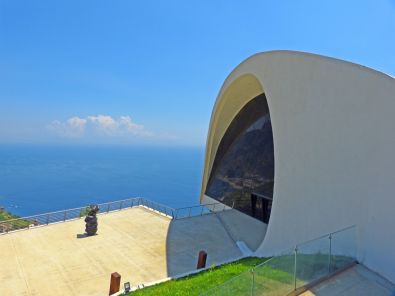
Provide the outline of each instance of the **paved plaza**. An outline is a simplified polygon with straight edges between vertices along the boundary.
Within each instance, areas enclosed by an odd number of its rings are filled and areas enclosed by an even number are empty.
[[[0,295],[52,295],[108,295],[110,274],[116,271],[122,275],[121,283],[128,281],[133,285],[148,283],[187,272],[196,268],[198,250],[205,250],[208,254],[208,266],[238,257],[241,253],[230,236],[225,230],[217,216],[213,214],[185,219],[174,220],[141,207],[136,207],[98,216],[99,224],[98,234],[91,237],[84,237],[84,219],[65,222],[7,234],[0,236]]]

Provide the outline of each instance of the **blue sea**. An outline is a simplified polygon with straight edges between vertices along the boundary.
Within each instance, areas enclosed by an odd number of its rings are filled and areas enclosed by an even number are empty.
[[[198,204],[204,155],[204,148],[134,147],[90,147],[11,145],[2,145],[0,149],[0,205],[15,214],[24,216],[77,207],[83,206],[93,203],[100,203],[119,200],[131,197],[144,197],[172,207],[181,207]]]

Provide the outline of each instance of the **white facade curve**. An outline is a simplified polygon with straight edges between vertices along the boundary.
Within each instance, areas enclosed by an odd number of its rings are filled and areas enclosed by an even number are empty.
[[[391,280],[395,280],[395,79],[377,71],[353,63],[311,54],[289,51],[273,51],[254,55],[235,68],[225,81],[217,98],[212,115],[207,142],[201,196],[201,203],[214,202],[206,193],[207,185],[219,145],[232,121],[245,105],[260,94],[265,94],[270,114],[274,148],[274,175],[273,202],[266,235],[256,254],[262,256],[269,256],[296,244],[351,225],[357,225],[357,260]]]

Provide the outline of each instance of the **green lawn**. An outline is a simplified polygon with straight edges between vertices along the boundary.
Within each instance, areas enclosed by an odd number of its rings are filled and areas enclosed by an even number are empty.
[[[211,288],[213,288],[238,275],[267,260],[264,258],[257,258],[253,257],[251,258],[247,258],[231,263],[222,266],[210,268],[209,270],[183,278],[175,280],[171,280],[160,284],[135,291],[131,295],[135,296],[142,295],[146,296],[151,295],[171,296],[184,295],[198,295]]]
[[[277,295],[280,293],[285,295],[294,290],[295,286],[294,267],[295,255],[286,255],[273,258],[265,264],[254,269],[254,275],[249,271],[255,266],[263,262],[267,261],[267,259],[254,257],[242,259],[238,261],[218,267],[214,267],[198,274],[175,280],[171,280],[154,286],[135,291],[131,295],[199,295],[204,292],[208,292],[207,296],[245,295],[253,290],[256,294]],[[329,259],[328,254],[299,254],[297,260],[296,287],[300,287],[323,276],[327,275]],[[332,256],[331,269],[335,270],[352,262],[352,258],[341,256]],[[226,282],[226,285],[220,285]]]

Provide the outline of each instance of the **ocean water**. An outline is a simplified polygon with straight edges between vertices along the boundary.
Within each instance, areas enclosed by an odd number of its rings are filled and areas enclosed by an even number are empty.
[[[144,197],[172,207],[182,207],[198,204],[204,155],[204,148],[173,148],[113,147],[27,146],[18,145],[12,146],[6,145],[0,147],[0,205],[13,213],[24,216],[83,206],[93,203],[99,203],[113,201],[131,197]]]

